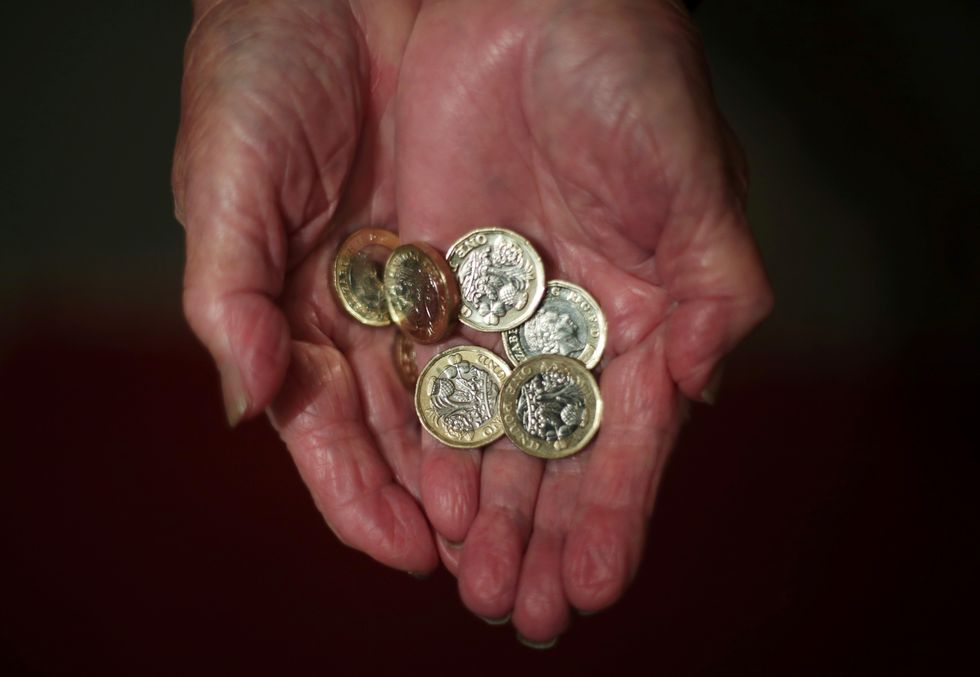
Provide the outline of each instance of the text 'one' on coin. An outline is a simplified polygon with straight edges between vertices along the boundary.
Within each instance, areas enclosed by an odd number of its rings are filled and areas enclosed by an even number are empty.
[[[537,355],[546,354],[557,354],[577,359],[591,370],[600,360],[607,340],[607,327],[605,318],[596,300],[584,289],[571,283],[559,280],[552,280],[547,283],[547,289],[543,299],[532,317],[521,325],[504,333],[502,339],[507,358],[515,365]]]
[[[582,450],[592,439],[599,427],[602,414],[602,402],[597,382],[587,368],[578,360],[560,355],[540,355],[528,359],[517,366],[501,390],[500,412],[505,434],[519,449],[531,455],[548,459],[564,458]]]
[[[401,245],[393,251],[387,261],[384,271],[384,292],[390,317],[400,330],[416,342],[429,344],[441,341],[451,332],[459,312],[460,298],[455,276],[440,253],[425,243]]]
[[[332,288],[340,304],[349,315],[359,322],[371,326],[385,326],[391,322],[385,298],[383,283],[384,265],[390,254],[399,244],[398,237],[391,231],[375,228],[364,228],[354,232],[339,246],[332,268]]]
[[[445,445],[460,448],[474,448],[488,444],[499,438],[503,432],[498,406],[501,387],[510,373],[510,365],[491,351],[478,346],[459,346],[447,350],[435,356],[422,370],[416,388],[415,397],[416,411],[423,426],[428,432]]]
[[[527,320],[535,310],[544,293],[545,287],[544,267],[541,258],[527,239],[509,230],[498,228],[487,228],[474,231],[459,239],[450,247],[446,258],[458,281],[462,300],[460,319],[464,324],[482,331],[500,332],[517,326]]]

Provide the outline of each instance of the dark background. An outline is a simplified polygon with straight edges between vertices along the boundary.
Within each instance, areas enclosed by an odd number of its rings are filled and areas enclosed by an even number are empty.
[[[646,560],[632,589],[614,609],[577,621],[552,652],[538,654],[515,643],[510,627],[489,628],[463,610],[448,574],[416,582],[341,546],[324,526],[281,445],[263,420],[230,432],[224,427],[216,371],[182,322],[179,305],[183,236],[172,216],[168,166],[178,118],[182,43],[191,17],[185,2],[18,3],[0,26],[5,67],[0,258],[0,534],[0,664],[7,674],[297,674],[432,670],[486,673],[623,671],[639,661],[652,674],[967,674],[977,669],[978,459],[976,439],[978,282],[977,135],[980,15],[974,2],[706,0],[697,11],[721,104],[748,150],[753,174],[750,214],[777,292],[777,312],[733,357],[718,406],[696,408],[666,475],[651,529]]]

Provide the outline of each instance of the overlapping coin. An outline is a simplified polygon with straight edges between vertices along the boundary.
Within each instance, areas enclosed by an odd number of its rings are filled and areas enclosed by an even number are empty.
[[[590,369],[597,365],[604,350],[607,334],[606,321],[597,301],[583,288],[563,280],[552,280],[547,283],[547,290],[541,303],[532,317],[518,327],[505,331],[502,336],[505,353],[512,364],[516,365],[534,356],[544,354],[557,354],[575,358],[582,362]]]
[[[491,443],[502,435],[503,429],[498,408],[500,390],[510,373],[510,368],[506,361],[485,348],[474,346],[459,346],[447,350],[435,356],[423,369],[416,386],[415,397],[416,411],[424,428],[444,445],[460,448],[475,448]]]
[[[429,344],[443,340],[451,331],[457,320],[460,304],[459,290],[453,273],[441,254],[425,243],[400,245],[391,254],[384,268],[384,294],[390,316],[401,331],[418,343]]]
[[[447,253],[446,258],[458,281],[462,299],[459,317],[464,324],[482,331],[499,332],[516,327],[524,322],[533,314],[545,291],[545,278],[542,260],[528,240],[514,232],[501,228],[485,228],[473,231],[454,243]]]
[[[393,361],[395,370],[403,384],[409,391],[414,392],[419,374],[416,362],[416,354],[414,344],[406,335],[399,331],[395,331],[392,352]]]
[[[585,447],[598,430],[602,415],[602,401],[596,380],[580,361],[566,356],[544,354],[530,358],[516,366],[513,372],[503,385],[500,396],[500,413],[505,434],[519,449],[531,455],[547,459],[556,459],[572,455]]]
[[[375,228],[364,228],[354,232],[340,245],[332,267],[332,287],[340,304],[351,317],[364,324],[371,326],[384,326],[391,323],[383,287],[383,266],[389,255],[399,244],[398,237],[391,231]]]

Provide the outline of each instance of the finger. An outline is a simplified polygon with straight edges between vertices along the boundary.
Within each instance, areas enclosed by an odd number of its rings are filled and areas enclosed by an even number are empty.
[[[242,159],[238,169],[229,176],[222,167],[198,166],[205,174],[186,195],[187,253],[183,299],[184,310],[192,329],[209,350],[220,371],[226,411],[231,425],[262,410],[269,404],[282,383],[289,360],[289,334],[285,318],[273,300],[280,290],[284,273],[284,263],[273,254],[284,249],[284,238],[270,187],[259,185],[246,192],[246,188],[262,170]],[[237,155],[229,151],[221,161],[235,162]],[[257,174],[248,174],[251,167]]]
[[[427,433],[421,435],[421,449],[422,459],[420,480],[422,503],[433,528],[449,541],[458,542],[463,541],[477,512],[479,501],[479,480],[481,457],[479,449],[456,449],[447,447]]]
[[[391,331],[381,331],[373,330],[361,343],[359,348],[348,350],[349,359],[358,384],[366,416],[366,422],[374,437],[382,454],[391,468],[397,481],[417,500],[421,502],[421,485],[420,428],[411,395],[407,391],[394,370],[391,342]]]
[[[567,533],[562,562],[564,588],[569,602],[581,611],[595,611],[616,602],[634,576],[642,556],[646,523],[651,512],[662,468],[679,426],[679,397],[667,367],[663,337],[658,330],[633,350],[611,361],[601,376],[600,387],[605,404],[602,426],[587,459],[577,497],[577,507]]]
[[[448,447],[423,430],[420,443],[421,457],[420,482],[422,503],[433,528],[450,542],[463,542],[479,509],[480,493],[481,449],[459,449]],[[491,341],[490,335],[474,336],[475,332],[463,332],[463,335],[437,346],[416,346],[416,354],[421,370],[437,353],[458,345],[477,345]]]
[[[272,400],[285,375],[289,357],[287,324],[274,301],[280,292],[286,268],[306,254],[333,213],[353,157],[360,116],[360,94],[356,77],[358,57],[357,40],[341,31],[328,42],[332,58],[314,72],[309,46],[322,39],[323,26],[301,12],[229,1],[200,12],[187,45],[182,100],[182,116],[172,175],[176,214],[187,230],[187,262],[184,281],[184,308],[190,325],[218,363],[229,420],[233,424],[264,409]],[[317,47],[316,60],[324,60]],[[341,13],[337,25],[344,25]]]
[[[390,470],[379,454],[365,422],[355,378],[342,354],[333,346],[294,342],[288,376],[271,410],[272,421],[289,449],[300,472],[325,520],[341,541],[392,567],[419,573],[428,572],[437,565],[438,557],[426,520],[415,501],[403,488],[394,483]]]
[[[573,513],[585,462],[583,454],[547,463],[541,483],[535,511],[533,532],[524,557],[512,619],[513,624],[522,637],[535,643],[548,644],[566,629],[570,620],[570,612],[562,574],[564,544]]]
[[[480,508],[467,536],[460,560],[458,574],[460,595],[465,605],[476,614],[484,618],[497,619],[506,617],[513,608],[523,555],[530,533],[543,462],[519,451],[509,440],[503,439],[485,449],[481,470]]]
[[[671,374],[683,393],[693,399],[712,402],[717,394],[720,360],[772,311],[773,299],[754,241],[741,213],[732,205],[728,212],[700,217],[680,215],[665,235],[657,257],[669,294],[677,302],[666,325],[666,361]]]

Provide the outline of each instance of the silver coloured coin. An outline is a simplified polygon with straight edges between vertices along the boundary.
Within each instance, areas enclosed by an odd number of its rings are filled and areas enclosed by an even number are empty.
[[[473,231],[454,243],[447,253],[446,258],[459,283],[462,299],[459,318],[465,324],[481,331],[498,332],[519,326],[533,314],[545,292],[545,280],[542,260],[528,240],[510,230],[499,228],[486,228]]]
[[[605,318],[597,301],[583,288],[563,280],[552,280],[547,283],[547,290],[542,301],[534,315],[519,327],[505,331],[502,338],[506,355],[512,364],[517,365],[531,357],[543,354],[556,354],[578,359],[590,369],[596,366],[601,358],[607,340],[607,327]]]

